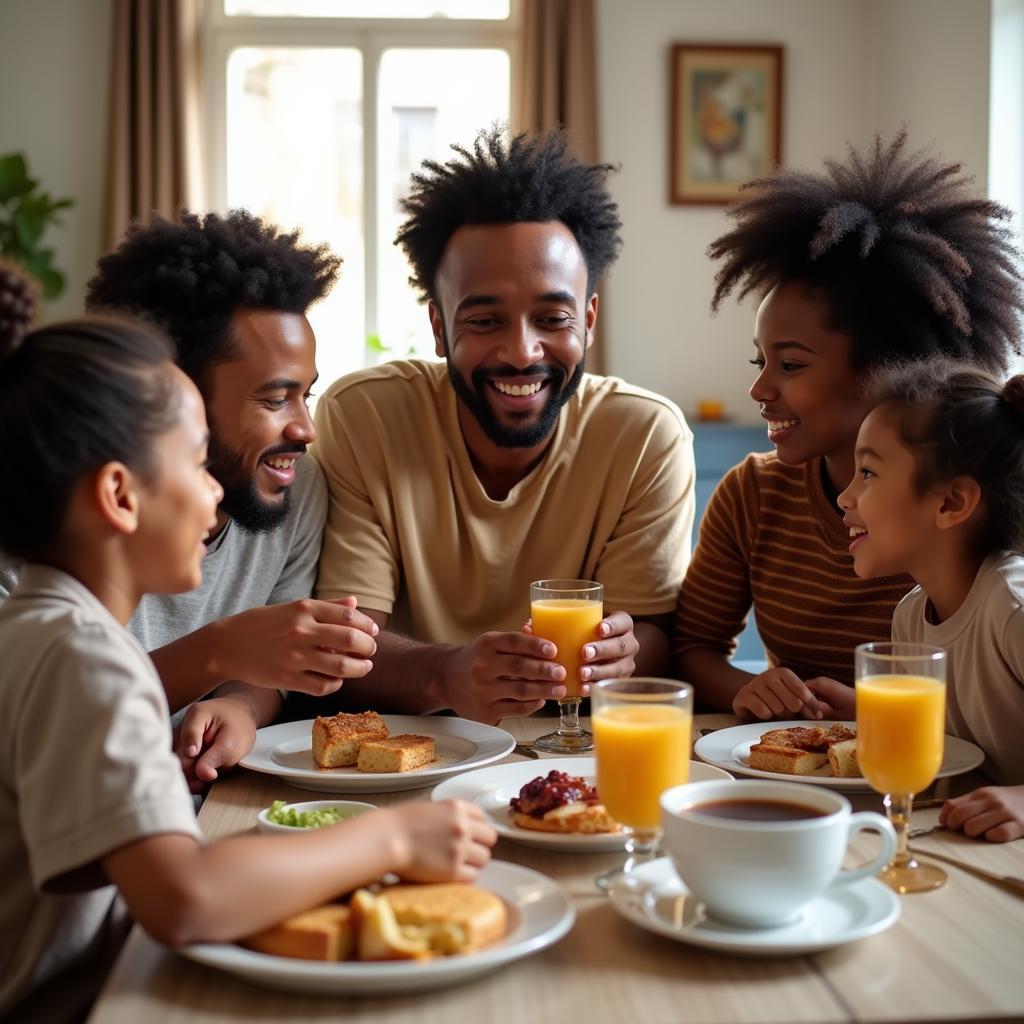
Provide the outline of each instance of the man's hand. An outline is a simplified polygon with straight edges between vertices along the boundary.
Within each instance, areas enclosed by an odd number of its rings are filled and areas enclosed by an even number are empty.
[[[834,707],[827,701],[818,699],[809,682],[805,683],[791,670],[778,667],[769,669],[755,676],[739,690],[733,700],[733,712],[743,720],[766,720],[798,716],[818,720],[826,716],[833,717]],[[820,677],[811,681],[825,691],[836,693],[824,683],[844,686],[838,682]]]
[[[991,786],[981,788],[945,802],[940,812],[939,821],[950,829],[961,830],[968,836],[973,837],[983,836],[991,842],[1006,842],[1024,837],[1024,786]]]
[[[256,608],[216,621],[209,628],[216,674],[221,679],[240,679],[257,686],[299,691],[316,696],[324,696],[337,690],[346,678],[361,678],[371,671],[378,627],[371,618],[356,609],[355,597],[332,601],[303,599],[284,604]]]
[[[189,709],[176,731],[174,747],[191,792],[199,793],[218,778],[220,770],[234,766],[253,749],[257,727],[251,702],[232,696],[223,696],[195,703]]]
[[[597,627],[598,640],[585,644],[582,650],[582,659],[585,663],[580,669],[583,695],[589,694],[589,684],[603,680],[630,677],[635,673],[635,658],[641,647],[634,634],[634,625],[631,616],[619,610],[603,619]]]
[[[442,691],[446,705],[463,717],[493,725],[505,717],[526,716],[540,709],[547,700],[565,696],[565,669],[555,662],[556,648],[549,642],[523,631],[510,633],[490,632],[463,646],[451,649],[444,665]]]

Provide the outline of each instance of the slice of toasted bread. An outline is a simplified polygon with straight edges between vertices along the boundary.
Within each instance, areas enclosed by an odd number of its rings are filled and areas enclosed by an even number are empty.
[[[353,895],[351,906],[357,937],[357,959],[366,961],[411,960],[431,959],[432,954],[425,937],[407,937],[402,933],[390,904],[364,889],[360,889]]]
[[[829,772],[828,758],[826,753],[776,744],[760,743],[752,746],[749,755],[749,764],[751,768],[771,772],[809,776],[827,776]]]
[[[386,738],[389,734],[388,728],[380,715],[372,711],[355,714],[340,713],[334,716],[315,718],[312,729],[312,750],[314,763],[320,768],[332,768],[350,766],[357,764],[359,750],[362,743]]]
[[[409,734],[403,734],[397,736],[363,742],[359,749],[357,765],[359,771],[379,773],[386,772],[404,772],[416,769],[435,760],[436,754],[434,738]]]
[[[827,746],[826,736],[828,731],[818,725],[809,727],[793,727],[770,730],[762,734],[760,738],[760,744],[806,750],[824,752]]]
[[[856,735],[855,731],[840,723],[836,723],[829,728],[825,734],[824,738],[824,742],[828,745],[839,742],[855,739]]]
[[[386,888],[380,893],[380,899],[389,905],[406,940],[416,941],[425,940],[430,950],[443,955],[471,952],[491,944],[504,936],[508,925],[508,914],[504,902],[492,892],[471,885],[456,883],[442,883],[426,885],[398,885]]]
[[[856,739],[851,738],[832,743],[829,747],[827,754],[832,776],[840,778],[853,778],[862,776],[857,760]]]
[[[351,912],[347,906],[329,904],[288,918],[276,925],[240,940],[239,945],[269,955],[320,961],[335,961],[348,959],[354,951],[355,941]]]
[[[602,804],[588,804],[580,802],[566,805],[552,809],[540,817],[509,811],[515,825],[529,830],[567,834],[571,833],[586,834],[613,833],[621,831],[622,826],[613,819]]]

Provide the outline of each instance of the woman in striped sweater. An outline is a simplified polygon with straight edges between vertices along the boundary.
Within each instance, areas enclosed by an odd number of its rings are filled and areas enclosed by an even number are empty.
[[[970,194],[959,168],[907,150],[903,131],[886,147],[877,139],[869,155],[851,149],[846,163],[827,161],[825,175],[781,171],[753,183],[751,196],[731,211],[738,225],[711,245],[709,255],[725,261],[717,273],[713,309],[735,288],[765,295],[757,312],[752,363],[758,372],[749,394],[759,404],[775,453],[751,455],[728,473],[712,496],[702,522],[699,541],[680,593],[675,644],[678,673],[695,685],[698,701],[748,719],[853,717],[853,647],[862,642],[889,639],[893,609],[914,582],[903,576],[861,581],[855,574],[837,495],[853,478],[856,431],[870,407],[866,384],[872,369],[894,361],[942,353],[1002,372],[1021,341],[1017,313],[1024,305],[1002,207]],[[728,659],[751,606],[755,611],[770,667],[755,677],[730,665]]]

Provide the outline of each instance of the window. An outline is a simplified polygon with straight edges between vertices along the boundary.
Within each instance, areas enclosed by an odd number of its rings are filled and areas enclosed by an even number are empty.
[[[393,245],[410,176],[425,158],[447,160],[452,143],[469,144],[480,129],[508,119],[515,25],[510,0],[225,0],[206,9],[210,197],[216,209],[242,206],[288,229],[299,228],[305,241],[326,241],[344,260],[340,279],[328,299],[311,310],[310,318],[318,340],[318,365],[323,382],[387,358],[434,355],[427,316],[408,280],[411,273],[403,253]]]

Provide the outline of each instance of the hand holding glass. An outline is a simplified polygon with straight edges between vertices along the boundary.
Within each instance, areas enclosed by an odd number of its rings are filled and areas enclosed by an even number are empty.
[[[556,659],[565,669],[566,697],[559,699],[560,723],[557,731],[540,737],[535,744],[538,749],[556,753],[579,753],[593,748],[593,737],[579,725],[579,706],[582,698],[579,671],[583,663],[582,646],[598,639],[597,628],[603,617],[603,586],[592,581],[576,580],[544,580],[531,583],[531,622],[534,635],[549,641],[557,647]]]
[[[623,866],[598,877],[597,885],[607,891],[618,877],[654,857],[661,830],[660,798],[664,791],[689,781],[692,716],[692,687],[669,679],[633,678],[596,683],[591,691],[593,729],[596,748],[598,797],[611,815],[625,827],[627,834],[627,860]]]
[[[857,742],[857,755],[860,769],[872,788],[883,794],[886,813],[896,830],[899,847],[892,862],[878,877],[899,893],[928,891],[944,885],[947,873],[933,865],[922,865],[910,856],[907,846],[913,796],[931,784],[940,768],[944,748],[946,656],[941,648],[915,643],[875,643],[859,645],[855,651]]]

